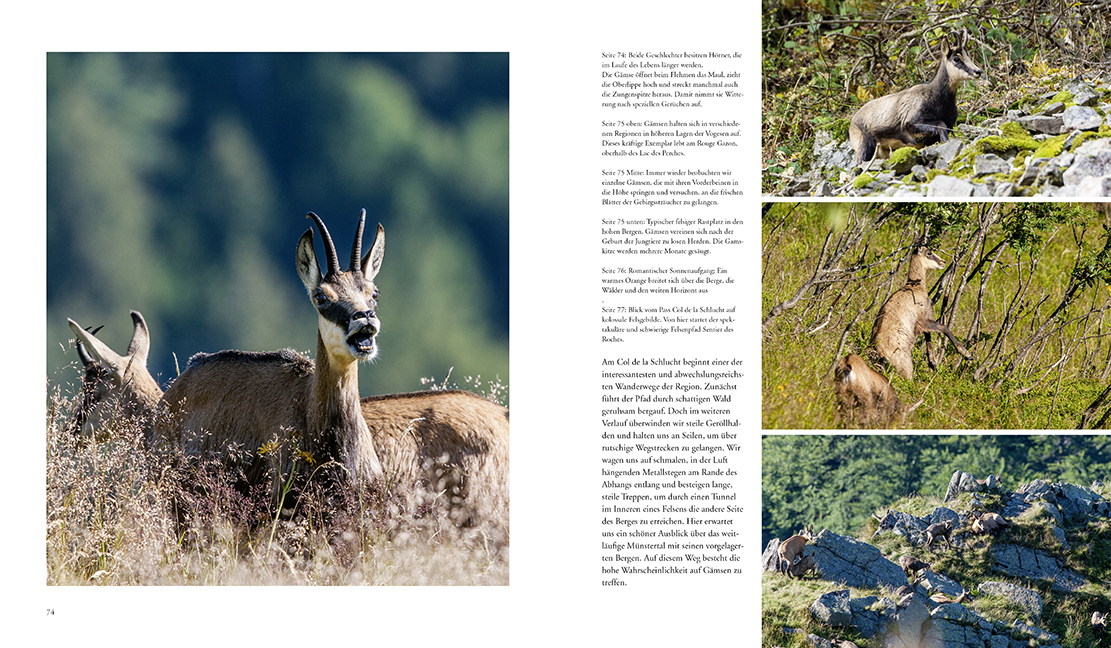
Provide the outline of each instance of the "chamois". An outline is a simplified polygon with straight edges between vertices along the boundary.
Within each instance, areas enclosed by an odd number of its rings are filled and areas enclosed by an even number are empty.
[[[779,566],[781,572],[787,573],[789,567],[800,557],[807,542],[815,537],[810,525],[806,525],[797,535],[792,536],[780,544],[778,548]]]
[[[930,525],[926,530],[927,540],[925,547],[929,551],[935,540],[941,539],[945,541],[947,549],[951,549],[950,536],[955,527],[950,519],[943,522]]]
[[[69,425],[74,432],[102,434],[107,423],[143,417],[143,427],[149,430],[151,416],[163,392],[146,367],[150,344],[149,331],[142,314],[132,310],[133,334],[125,355],[120,356],[95,336],[96,331],[88,332],[72,319],[67,320],[76,337],[76,348],[84,368],[81,389],[81,396]]]
[[[997,513],[984,513],[981,517],[973,522],[972,529],[975,533],[981,534],[990,533],[994,535],[998,532],[1001,532],[1012,524]]]
[[[797,562],[788,566],[787,571],[788,576],[803,579],[808,572],[814,572],[816,575],[816,562],[813,555],[801,556]]]
[[[929,569],[931,565],[922,561],[910,555],[905,555],[899,558],[898,563],[908,578],[911,578],[913,573],[915,575],[922,570]]]
[[[953,43],[943,39],[938,67],[931,81],[867,102],[852,116],[849,129],[849,139],[856,153],[856,165],[888,157],[895,149],[905,146],[918,148],[946,141],[957,120],[956,92],[961,82],[981,77],[982,72],[966,50],[967,33],[953,35]]]
[[[465,390],[436,390],[361,398],[360,407],[382,465],[388,484],[401,486],[403,492],[417,484],[443,501],[451,519],[460,524],[477,521],[475,514],[481,512],[481,520],[494,511],[503,516],[509,511],[509,411],[502,406]],[[134,402],[134,408],[120,413],[124,416],[132,416],[150,437],[154,426],[154,417],[162,392],[144,362],[101,362],[109,367],[127,365],[127,380],[103,380],[94,359],[88,358],[83,382],[82,412],[95,413],[117,402]],[[110,348],[70,320],[78,336],[78,351],[85,359],[84,346],[95,348],[98,357],[119,358]],[[137,331],[129,349],[141,350],[144,361],[149,349],[149,335],[141,314],[132,311]]]
[[[955,599],[943,593],[936,593],[930,596],[931,600],[938,604],[955,603],[971,603],[973,600],[969,591],[966,589]]]
[[[345,467],[349,479],[359,487],[369,486],[383,477],[383,469],[359,405],[357,361],[373,359],[378,352],[376,338],[381,326],[375,310],[378,293],[373,280],[381,268],[384,249],[384,229],[380,224],[370,252],[361,257],[361,242],[366,213],[364,209],[358,222],[348,270],[341,271],[334,244],[322,220],[314,213],[307,214],[319,228],[326,252],[326,270],[322,273],[315,253],[311,226],[299,240],[296,253],[296,268],[318,314],[317,349],[315,362],[289,349],[271,353],[232,351],[193,355],[187,367],[167,389],[160,404],[167,418],[157,417],[155,432],[157,442],[177,445],[192,453],[226,452],[237,447],[249,457],[243,466],[248,484],[262,482],[267,464],[259,449],[285,446],[280,472],[286,473],[295,459],[287,453],[293,445],[319,463],[334,459]]]
[[[886,377],[872,369],[860,355],[848,354],[839,361],[835,369],[834,379],[840,403],[839,413],[856,413],[856,419],[865,425],[885,424],[894,416],[900,405],[894,390]]]
[[[932,368],[937,367],[931,352],[931,332],[943,333],[965,358],[972,359],[971,355],[957,339],[947,326],[934,320],[933,306],[925,285],[926,270],[944,268],[943,260],[918,239],[910,259],[907,282],[904,286],[892,294],[881,307],[874,322],[871,341],[881,359],[890,364],[903,376],[909,380],[913,378],[912,348],[920,334],[925,334],[925,347],[928,364]]]

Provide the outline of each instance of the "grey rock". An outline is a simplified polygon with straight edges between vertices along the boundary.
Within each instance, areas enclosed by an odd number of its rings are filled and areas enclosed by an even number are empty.
[[[944,575],[938,574],[930,570],[924,570],[921,584],[925,587],[929,593],[941,593],[954,599],[960,596],[966,589],[960,584]]]
[[[778,571],[779,558],[778,557],[778,548],[781,542],[778,538],[770,540],[761,557],[762,563],[762,567],[764,571]]]
[[[1075,160],[1062,175],[1063,185],[1079,185],[1086,177],[1099,177],[1111,175],[1111,140],[1093,140],[1083,143],[1075,152]]]
[[[980,584],[979,589],[980,594],[989,594],[1006,598],[1022,608],[1033,623],[1040,623],[1043,607],[1043,600],[1038,592],[1009,583],[994,581],[988,581]]]
[[[905,608],[898,611],[895,621],[889,626],[886,644],[886,648],[916,648],[932,645],[924,642],[923,627],[930,618],[929,612],[924,603],[915,596],[908,603]]]
[[[1076,105],[1066,108],[1062,116],[1062,130],[1092,130],[1098,128],[1103,122],[1103,118],[1095,109],[1085,106]]]
[[[991,551],[996,569],[1013,576],[1049,580],[1053,582],[1053,589],[1061,591],[1076,591],[1088,582],[1077,573],[1062,567],[1057,559],[1045,552],[1009,544],[995,545]]]
[[[973,187],[972,183],[955,177],[942,175],[934,178],[929,184],[927,192],[927,197],[968,197],[972,195]]]
[[[814,541],[813,554],[817,563],[817,570],[821,578],[855,587],[887,587],[893,589],[906,584],[906,577],[900,567],[884,557],[878,548],[858,540],[823,530]]]
[[[835,627],[850,627],[852,620],[852,613],[849,590],[839,590],[821,595],[809,608],[811,615],[818,621],[823,624]]]
[[[1028,131],[1053,135],[1057,135],[1062,131],[1063,121],[1062,117],[1050,116],[1054,113],[1048,113],[1044,115],[1033,115],[1019,118],[1015,121]],[[1063,110],[1063,104],[1056,104],[1061,106]]]

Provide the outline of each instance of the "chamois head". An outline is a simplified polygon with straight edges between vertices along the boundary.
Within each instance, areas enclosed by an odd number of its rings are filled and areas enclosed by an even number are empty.
[[[120,356],[95,336],[100,327],[89,333],[71,318],[67,320],[76,337],[76,347],[85,371],[82,381],[82,394],[74,413],[72,424],[74,431],[102,428],[108,420],[117,416],[128,417],[149,416],[163,393],[146,368],[150,342],[148,329],[142,314],[131,310],[134,331],[125,355]]]
[[[941,43],[942,64],[946,70],[946,76],[951,87],[955,89],[962,81],[979,78],[982,74],[982,69],[976,65],[966,48],[967,40],[967,32],[963,31],[952,36],[952,43],[947,39]]]
[[[939,269],[944,269],[945,265],[943,259],[930,249],[927,242],[924,238],[916,238],[910,264],[917,267],[922,273],[926,270]]]
[[[301,237],[297,247],[296,261],[298,273],[310,296],[319,316],[319,335],[324,348],[332,359],[342,366],[358,360],[371,360],[377,355],[376,335],[380,330],[380,322],[376,314],[376,300],[379,292],[373,281],[381,266],[384,249],[384,228],[379,224],[372,248],[365,256],[361,256],[361,242],[366,213],[365,208],[361,213],[354,240],[349,267],[345,272],[340,269],[335,247],[326,226],[315,213],[309,212],[307,217],[312,219],[320,231],[325,246],[327,269],[322,274],[313,245],[313,233],[310,227]]]

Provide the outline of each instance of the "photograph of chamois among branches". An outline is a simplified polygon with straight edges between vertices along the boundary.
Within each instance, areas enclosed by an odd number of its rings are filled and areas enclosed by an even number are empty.
[[[47,217],[46,572],[49,585],[505,585],[509,584],[508,54],[69,54],[47,57],[48,193]]]
[[[1111,608],[1111,437],[1102,435],[775,435],[762,438],[762,647],[791,648],[830,646],[868,648],[986,648],[990,647],[1089,648],[1106,645],[1104,619]]]
[[[954,2],[831,0],[825,1],[767,0],[763,3],[762,188],[767,196],[1044,197],[1065,200],[1111,196],[1111,14],[1103,0],[1060,3],[1043,0]]]
[[[911,429],[1108,429],[1111,425],[1111,205],[1101,203],[765,203],[762,224],[762,424],[768,429],[900,428]]]

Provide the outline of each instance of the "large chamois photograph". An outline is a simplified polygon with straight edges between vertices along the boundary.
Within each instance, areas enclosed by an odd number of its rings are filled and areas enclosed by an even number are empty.
[[[1088,0],[1066,4],[1046,1],[937,3],[918,0],[871,2],[860,0],[764,0],[762,18],[762,192],[769,196],[882,196],[920,198],[1053,197],[1054,201],[1111,196],[1111,15],[1105,2]]]
[[[509,54],[351,54],[55,53],[47,56],[46,573],[47,585],[508,585],[510,512],[509,363]]]
[[[1108,429],[1111,425],[1111,205],[1087,203],[764,203],[762,222],[762,422],[764,429]]]
[[[1111,438],[1105,435],[775,435],[762,438],[762,648],[854,647],[859,648],[966,648],[996,646],[1094,648],[1106,644],[1105,619],[1111,606]]]

